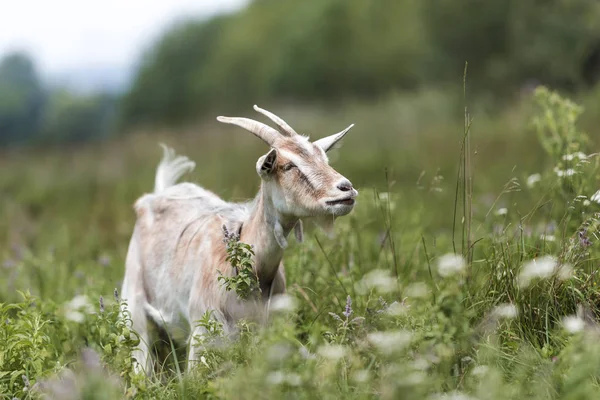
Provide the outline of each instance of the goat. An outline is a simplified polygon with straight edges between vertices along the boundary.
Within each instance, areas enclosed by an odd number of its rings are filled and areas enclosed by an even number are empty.
[[[150,355],[148,325],[149,319],[171,332],[180,327],[192,337],[203,334],[203,329],[192,325],[207,311],[212,311],[212,317],[221,323],[226,333],[233,333],[238,320],[251,314],[248,302],[240,300],[235,293],[226,291],[218,281],[219,273],[231,277],[232,269],[226,259],[227,254],[223,236],[223,229],[239,233],[240,241],[254,246],[254,266],[260,285],[262,296],[257,307],[263,310],[271,296],[285,293],[286,283],[282,258],[289,234],[293,229],[298,240],[302,242],[302,218],[319,218],[329,221],[352,212],[357,194],[350,181],[329,166],[326,153],[353,127],[311,143],[308,137],[298,134],[284,121],[275,115],[254,105],[254,109],[274,121],[279,130],[260,122],[245,118],[217,117],[218,121],[239,126],[251,132],[270,146],[270,150],[256,161],[256,169],[262,184],[253,201],[243,204],[226,202],[210,191],[190,183],[175,184],[183,174],[192,170],[196,165],[185,156],[176,156],[172,149],[164,147],[164,155],[156,171],[154,193],[143,195],[134,205],[137,218],[128,249],[122,295],[130,315],[133,329],[140,336],[140,344],[134,351],[136,370],[149,373],[153,366]],[[188,369],[199,356],[197,346],[189,345]]]

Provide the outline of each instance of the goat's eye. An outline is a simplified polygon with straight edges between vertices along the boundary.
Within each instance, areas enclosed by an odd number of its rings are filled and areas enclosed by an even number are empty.
[[[291,170],[291,169],[296,167],[297,166],[293,163],[289,163],[285,165],[284,165],[283,169],[284,171],[288,171]]]

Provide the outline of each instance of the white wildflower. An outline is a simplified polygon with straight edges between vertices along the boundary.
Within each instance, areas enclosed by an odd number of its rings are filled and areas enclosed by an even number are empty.
[[[370,378],[370,372],[367,370],[359,370],[354,373],[353,377],[356,382],[367,382]]]
[[[489,367],[485,365],[479,365],[475,367],[474,367],[472,371],[471,372],[472,375],[477,376],[481,376],[479,377],[486,375],[489,371]]]
[[[270,306],[270,310],[274,312],[293,312],[296,307],[296,300],[291,296],[287,294],[283,294],[281,295],[277,295],[272,298]]]
[[[540,239],[546,242],[554,242],[556,239],[554,235],[546,234],[542,234],[541,236],[540,234]]]
[[[554,171],[558,177],[567,177],[572,176],[578,172],[572,168],[566,169],[567,170],[562,170],[555,166]]]
[[[281,343],[276,343],[269,348],[266,353],[267,359],[272,362],[280,362],[284,360],[289,356],[292,351],[291,346],[287,344]]]
[[[586,200],[588,199],[584,200],[582,204],[585,206],[589,206],[591,204],[590,200]]]
[[[404,315],[408,312],[408,308],[409,308],[404,302],[400,303],[401,302],[394,301],[393,303],[389,305],[385,312],[390,315],[393,316],[399,316]]]
[[[518,313],[518,311],[514,304],[500,304],[493,309],[492,314],[498,317],[498,318],[502,318],[511,319],[516,317]]]
[[[413,368],[417,370],[426,370],[430,367],[430,363],[424,358],[417,358],[412,364]]]
[[[379,269],[375,269],[364,275],[362,279],[355,284],[355,288],[358,294],[367,294],[369,291],[374,290],[379,293],[387,293],[395,290],[397,286],[396,279],[392,277],[388,270]]]
[[[449,253],[442,256],[438,259],[438,271],[441,276],[446,277],[462,272],[466,268],[466,263],[463,257],[459,255]]]
[[[572,268],[569,264],[560,264],[556,258],[552,256],[544,256],[528,262],[524,265],[518,278],[519,284],[522,287],[526,287],[534,278],[547,278],[556,274],[559,279],[567,279],[571,276]]]
[[[567,154],[563,155],[562,159],[566,161],[571,161],[576,158],[580,159],[581,160],[585,160],[589,157],[587,155],[582,152],[575,152],[577,153]]]
[[[300,346],[299,351],[300,354],[303,359],[314,359],[316,356],[312,353],[305,347],[304,346]]]
[[[502,207],[504,208],[499,208],[495,213],[496,215],[501,216],[507,215],[508,211],[507,208]]]
[[[273,385],[278,385],[284,382],[285,380],[285,374],[281,371],[274,371],[267,375],[267,382]]]
[[[591,196],[590,200],[592,201],[600,204],[600,190],[598,190],[595,194]]]
[[[317,351],[318,354],[325,358],[336,361],[342,358],[346,355],[346,348],[341,345],[323,345],[318,348]]]
[[[405,376],[401,379],[401,383],[406,386],[415,386],[421,384],[426,380],[426,377],[422,372],[416,371]]]
[[[382,192],[378,194],[378,199],[388,206],[391,211],[395,211],[395,202],[392,198],[391,194],[387,192]]]
[[[442,393],[434,395],[431,398],[434,400],[477,400],[476,398],[460,392],[452,392],[448,393]]]
[[[300,386],[300,385],[302,382],[301,378],[298,374],[292,373],[290,373],[286,375],[286,379],[287,383],[291,386]]]
[[[68,303],[68,307],[72,308],[73,309],[85,309],[90,311],[91,312],[93,311],[93,307],[90,301],[87,297],[88,296],[81,295],[77,295]]]
[[[412,339],[412,335],[406,331],[378,331],[367,334],[367,340],[379,350],[383,353],[390,353],[394,351],[400,350],[408,345]]]
[[[65,318],[70,321],[78,323],[82,323],[85,319],[85,315],[81,312],[72,310],[69,310],[65,312]]]
[[[84,321],[86,314],[90,314],[94,312],[94,308],[90,301],[86,296],[82,295],[78,295],[64,305],[64,314],[66,319],[75,322],[80,323]]]
[[[526,181],[527,186],[530,188],[537,184],[541,179],[541,175],[538,173],[536,173],[529,176]]]
[[[414,283],[409,285],[406,289],[405,293],[408,298],[424,298],[428,296],[430,292],[430,290],[428,286],[423,282],[416,282]]]
[[[577,316],[573,315],[572,316],[568,316],[563,318],[562,323],[565,329],[568,333],[574,334],[583,330],[585,326],[585,324],[584,320]]]

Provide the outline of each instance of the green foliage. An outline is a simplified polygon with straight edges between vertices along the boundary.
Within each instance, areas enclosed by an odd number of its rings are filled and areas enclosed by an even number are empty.
[[[200,358],[190,373],[178,374],[177,363],[163,365],[163,374],[150,378],[131,372],[131,349],[139,339],[128,329],[126,305],[111,294],[123,276],[124,259],[135,216],[130,205],[153,184],[159,135],[140,135],[99,146],[83,146],[73,155],[54,149],[44,153],[7,154],[2,167],[15,173],[0,175],[0,269],[0,320],[11,319],[0,331],[0,398],[40,398],[42,393],[65,399],[63,392],[90,399],[276,398],[423,399],[439,398],[514,399],[596,399],[599,388],[599,327],[600,281],[597,271],[600,205],[596,199],[600,170],[596,158],[590,156],[595,135],[585,135],[580,121],[595,115],[573,113],[580,107],[544,88],[537,90],[533,119],[528,100],[503,113],[491,117],[476,109],[470,138],[473,169],[472,213],[464,213],[472,228],[469,251],[454,253],[451,230],[456,183],[446,177],[454,175],[463,135],[462,122],[447,118],[452,109],[431,91],[406,99],[398,95],[378,104],[350,104],[346,108],[300,109],[307,131],[332,132],[338,120],[353,116],[366,127],[346,140],[342,153],[330,152],[331,163],[361,190],[353,213],[335,221],[337,238],[330,240],[306,226],[304,243],[290,246],[285,255],[287,295],[271,299],[269,320],[261,328],[240,320],[237,337],[229,339],[208,311],[197,323],[206,333],[193,339],[201,347]],[[259,181],[252,166],[265,147],[249,135],[233,140],[216,124],[214,136],[175,135],[169,139],[203,165],[191,179],[229,198],[250,197]],[[252,272],[252,249],[228,233],[231,270]],[[569,179],[556,175],[555,166],[567,170],[568,154],[586,154],[586,160]],[[232,282],[224,271],[222,280],[239,294],[258,293],[258,281]],[[36,296],[22,300],[17,291],[26,287]],[[528,120],[538,121],[529,132]]]
[[[16,53],[7,55],[0,61],[0,146],[14,145],[18,144],[79,142],[91,139],[105,138],[113,128],[112,124],[115,117],[116,97],[107,94],[81,95],[64,90],[49,91],[39,77],[31,59],[25,54]]]
[[[11,142],[22,143],[31,139],[39,128],[45,95],[40,81],[31,60],[24,54],[16,53],[5,56],[0,62],[0,146]]]
[[[21,293],[23,301],[18,303],[0,304],[0,316],[4,325],[0,333],[0,394],[6,398],[37,398],[41,392],[61,397],[63,393],[79,394],[83,398],[104,399],[108,393],[125,393],[124,388],[129,387],[127,393],[132,394],[130,382],[140,382],[140,378],[133,374],[131,350],[139,341],[136,334],[128,329],[128,314],[122,315],[120,310],[126,304],[117,300],[105,303],[101,296],[98,308],[93,307],[86,296],[78,296],[60,307],[49,301],[43,302],[27,293]],[[73,358],[81,351],[83,365],[81,370],[73,369],[70,365]],[[119,377],[109,377],[104,370],[107,364],[119,372]]]
[[[561,198],[565,201],[564,206],[556,205],[554,212],[563,212],[575,227],[585,222],[586,226],[590,221],[581,221],[581,215],[587,214],[590,209],[590,197],[598,190],[597,180],[600,176],[600,161],[597,153],[589,154],[589,137],[576,124],[583,111],[582,107],[541,86],[535,92],[534,96],[539,112],[532,120],[532,124],[539,138],[540,143],[554,164],[554,168],[545,175],[541,183],[542,187],[552,188],[552,198]]]
[[[204,21],[190,21],[174,26],[155,44],[142,61],[131,91],[125,96],[122,121],[125,126],[159,123],[173,124],[193,120],[203,113],[213,113],[218,110],[246,110],[249,104],[286,100],[320,102],[352,98],[373,98],[401,90],[452,85],[462,74],[465,61],[470,64],[469,79],[478,95],[492,97],[495,104],[512,97],[524,86],[541,83],[564,89],[582,89],[584,76],[597,74],[600,27],[595,22],[600,16],[600,9],[596,3],[586,0],[561,1],[477,0],[375,1],[349,0],[264,0],[253,2],[235,14]]]
[[[545,87],[540,87],[536,89],[534,96],[539,109],[538,115],[534,117],[533,124],[539,137],[540,142],[548,154],[557,161],[561,161],[561,157],[566,155],[575,154],[586,149],[580,148],[588,143],[586,135],[581,132],[576,125],[577,120],[583,111],[581,107],[569,100],[562,97],[557,93],[549,90]]]
[[[211,59],[217,47],[220,35],[227,18],[218,17],[204,23],[190,22],[175,26],[160,39],[158,43],[143,56],[135,83],[124,100],[120,112],[132,124],[146,124],[158,121],[171,124],[179,122],[186,116],[193,115],[198,112],[198,107],[213,107],[211,96],[215,95],[212,81],[206,71],[206,60]]]
[[[341,316],[336,313],[330,312],[329,315],[339,324],[335,332],[327,332],[325,335],[330,343],[348,344],[346,342],[352,342],[357,327],[360,326],[365,319],[364,317],[352,317],[354,312],[352,309],[352,301],[350,296],[348,294],[345,308]]]
[[[0,305],[0,316],[3,327],[0,331],[0,392],[4,395],[10,395],[27,396],[36,380],[57,371],[61,366],[55,362],[56,350],[51,346],[54,345],[52,336],[61,331],[52,325],[53,321],[46,316],[41,307],[29,294],[22,293],[23,301],[18,303]]]
[[[234,290],[240,299],[248,299],[252,297],[257,297],[261,291],[257,275],[254,269],[253,262],[254,252],[251,245],[241,242],[238,235],[234,232],[228,232],[226,227],[223,226],[227,255],[226,260],[231,264],[233,271],[232,276],[224,275],[219,270],[219,275],[218,279],[228,292]]]
[[[596,3],[585,0],[563,1],[559,0],[522,2],[517,0],[507,0],[491,2],[479,0],[441,1],[433,0],[427,2],[429,12],[425,16],[425,22],[432,32],[431,38],[439,67],[438,73],[455,80],[461,73],[466,60],[469,64],[469,79],[476,91],[487,87],[505,93],[507,89],[531,80],[556,87],[571,88],[581,86],[585,58],[598,43],[600,32],[598,25],[593,22],[598,17],[600,10]]]
[[[80,142],[88,140],[105,138],[112,128],[111,124],[115,106],[115,99],[108,95],[75,95],[62,89],[51,94],[46,105],[42,128],[36,141],[48,143],[57,143]]]
[[[180,122],[194,118],[200,113],[223,108],[240,108],[256,102],[278,99],[333,100],[349,95],[372,96],[387,92],[392,88],[414,88],[423,80],[422,68],[428,47],[419,39],[425,35],[419,21],[421,3],[411,0],[400,3],[388,0],[373,2],[332,0],[304,2],[285,0],[252,2],[246,9],[235,15],[203,22],[191,21],[175,27],[164,36],[143,60],[131,91],[124,99],[123,121],[127,125]]]

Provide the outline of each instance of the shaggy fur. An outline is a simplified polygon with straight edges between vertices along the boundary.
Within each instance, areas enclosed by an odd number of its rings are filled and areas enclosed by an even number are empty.
[[[122,294],[127,303],[134,329],[140,336],[141,342],[133,355],[137,362],[136,367],[150,373],[153,367],[149,349],[150,340],[148,326],[148,317],[172,334],[179,332],[193,336],[203,334],[202,329],[193,326],[193,322],[199,320],[209,309],[215,319],[222,323],[227,334],[234,331],[236,323],[241,317],[263,319],[266,303],[271,296],[284,293],[286,285],[282,258],[289,234],[293,229],[298,239],[302,239],[302,224],[300,218],[318,217],[332,219],[347,214],[352,210],[357,193],[348,180],[329,166],[325,152],[343,136],[347,130],[314,143],[292,131],[279,132],[260,124],[257,136],[268,132],[271,150],[257,161],[256,170],[262,181],[259,192],[253,201],[241,204],[225,202],[212,192],[190,183],[175,184],[181,176],[194,168],[194,163],[184,156],[176,156],[173,150],[164,146],[164,156],[157,169],[154,193],[142,196],[135,204],[137,219],[128,250]],[[226,292],[217,280],[219,272],[230,277],[233,270],[226,260],[226,249],[223,240],[223,225],[230,231],[240,232],[240,240],[254,246],[254,263],[264,298],[257,301],[240,301],[234,292]],[[188,366],[199,358],[198,349],[190,344]],[[234,117],[226,121],[237,125]]]

